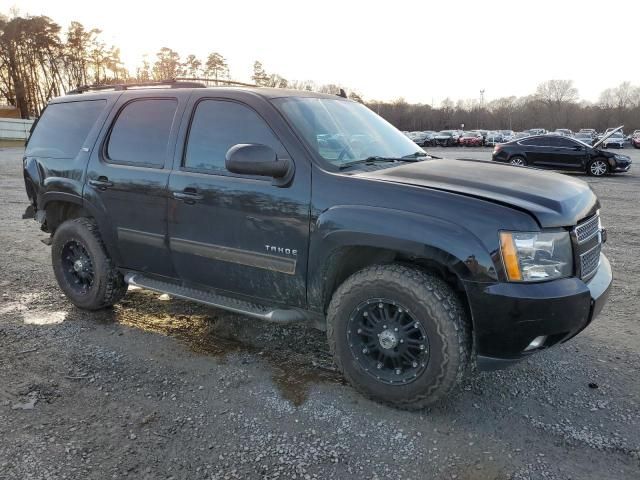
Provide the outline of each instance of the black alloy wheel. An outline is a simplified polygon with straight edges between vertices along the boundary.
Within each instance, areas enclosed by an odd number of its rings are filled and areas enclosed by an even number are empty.
[[[90,218],[82,217],[67,220],[58,226],[52,238],[51,249],[52,263],[55,276],[59,286],[70,301],[78,307],[89,310],[96,310],[110,306],[119,301],[126,293],[127,287],[122,274],[117,268],[107,252],[103,242],[96,221]]]
[[[76,240],[70,240],[63,246],[62,253],[62,262],[63,272],[69,286],[78,294],[86,294],[93,286],[95,274],[92,260],[85,246]]]
[[[409,383],[417,378],[426,368],[429,361],[429,342],[425,328],[406,308],[391,300],[380,298],[374,298],[361,303],[353,312],[348,323],[347,338],[353,356],[363,370],[382,383],[393,385]]]

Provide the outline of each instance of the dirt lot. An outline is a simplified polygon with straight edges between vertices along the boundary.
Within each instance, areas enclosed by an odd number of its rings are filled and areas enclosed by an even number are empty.
[[[602,215],[610,237],[605,250],[614,268],[615,280],[610,301],[597,321],[570,343],[542,353],[504,372],[475,374],[447,404],[421,412],[410,413],[393,410],[362,398],[335,374],[323,333],[297,326],[275,326],[176,300],[163,301],[158,295],[135,289],[114,309],[92,314],[72,308],[57,288],[50,266],[50,253],[35,222],[20,219],[26,205],[20,170],[21,149],[0,147],[0,341],[0,479],[187,479],[266,478],[412,479],[435,478],[468,480],[521,479],[640,479],[640,151],[625,151],[634,155],[636,164],[631,174],[589,181],[603,203]],[[448,157],[488,158],[490,149],[444,149]]]

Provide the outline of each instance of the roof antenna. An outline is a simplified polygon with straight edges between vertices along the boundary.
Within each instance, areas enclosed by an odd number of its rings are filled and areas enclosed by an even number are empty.
[[[347,98],[347,95],[344,89],[340,88],[339,93],[336,95],[343,98]]]

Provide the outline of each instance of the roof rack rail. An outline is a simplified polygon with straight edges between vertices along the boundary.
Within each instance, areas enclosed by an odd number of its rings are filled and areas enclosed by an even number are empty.
[[[207,86],[211,86],[208,84],[214,84],[214,86],[221,86],[218,84],[222,84],[222,86],[234,86],[255,87],[259,87],[259,85],[241,82],[229,80],[220,79],[204,78],[194,78],[182,77],[178,77],[174,80],[181,81],[203,82]]]
[[[76,88],[67,92],[67,95],[80,94],[85,92],[94,91],[109,90],[120,91],[132,88],[160,87],[175,88],[205,88],[206,85],[197,81],[186,81],[174,78],[160,81],[140,82],[113,84],[98,84],[79,86]]]

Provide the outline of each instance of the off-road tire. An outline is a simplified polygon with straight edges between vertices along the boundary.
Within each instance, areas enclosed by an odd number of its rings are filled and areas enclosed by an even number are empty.
[[[362,394],[376,401],[401,409],[413,410],[427,407],[445,398],[462,382],[470,368],[472,347],[470,324],[460,299],[452,288],[441,279],[419,268],[401,264],[389,264],[368,267],[352,275],[336,290],[329,305],[327,317],[327,332],[329,347],[338,368],[349,382]],[[430,356],[426,369],[411,383],[400,385],[390,385],[379,381],[367,372],[355,359],[349,347],[347,332],[350,317],[360,303],[373,298],[386,298],[398,302],[411,311],[414,319],[420,321],[425,328],[430,342]]]
[[[127,286],[122,275],[115,267],[105,248],[95,221],[89,218],[76,218],[62,223],[57,229],[53,237],[51,250],[54,273],[61,289],[72,303],[80,308],[88,310],[97,310],[113,305],[123,298],[127,290]],[[86,293],[79,293],[72,287],[63,271],[62,258],[63,249],[66,244],[73,241],[79,243],[88,253],[92,263],[94,274],[93,283]]]

